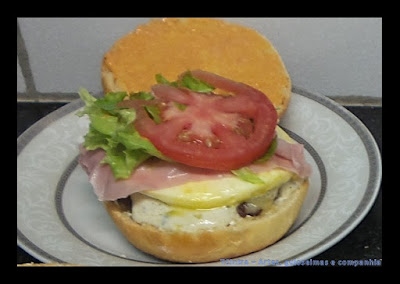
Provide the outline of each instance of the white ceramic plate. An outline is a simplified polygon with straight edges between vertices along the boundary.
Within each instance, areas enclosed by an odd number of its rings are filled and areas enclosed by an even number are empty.
[[[77,100],[59,109],[37,122],[20,136],[17,141],[17,244],[36,258],[44,262],[64,262],[87,265],[117,266],[171,264],[150,256],[136,249],[126,241],[116,228],[100,202],[96,198],[85,174],[77,163],[79,145],[88,128],[88,119],[76,117],[75,112],[84,105],[81,101]],[[373,204],[379,190],[381,178],[381,161],[378,148],[368,129],[351,113],[328,98],[296,89],[293,93],[290,107],[280,124],[296,140],[305,145],[307,160],[313,167],[309,191],[297,221],[286,235],[280,241],[265,249],[236,259],[230,263],[253,265],[284,264],[291,260],[305,260],[319,254],[333,245],[343,238],[361,222]],[[223,265],[220,261],[204,265]]]

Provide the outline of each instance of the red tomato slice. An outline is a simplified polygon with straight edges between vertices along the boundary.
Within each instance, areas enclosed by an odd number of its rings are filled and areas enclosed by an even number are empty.
[[[137,117],[134,124],[139,133],[150,140],[158,150],[168,157],[178,162],[195,167],[226,171],[239,168],[249,164],[265,153],[274,137],[278,117],[274,107],[265,94],[247,85],[224,78],[215,74],[199,70],[192,71],[192,76],[197,78],[216,87],[235,94],[234,96],[222,96],[209,93],[200,93],[185,89],[162,84],[153,85],[152,90],[157,99],[140,103],[143,105],[157,105],[161,111],[162,123],[156,124],[149,116],[143,107],[138,107],[139,102],[126,103],[137,110]]]

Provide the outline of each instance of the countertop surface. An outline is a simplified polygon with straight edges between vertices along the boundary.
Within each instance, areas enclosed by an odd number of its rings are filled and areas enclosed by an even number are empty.
[[[382,186],[373,206],[361,223],[343,239],[324,252],[312,258],[314,260],[375,260],[382,260]],[[66,103],[17,103],[17,137],[37,121],[51,112],[64,105]],[[375,139],[381,152],[382,152],[382,107],[362,106],[350,106],[345,107],[361,120],[371,132]],[[40,263],[40,261],[30,255],[17,245],[17,264],[31,262]]]

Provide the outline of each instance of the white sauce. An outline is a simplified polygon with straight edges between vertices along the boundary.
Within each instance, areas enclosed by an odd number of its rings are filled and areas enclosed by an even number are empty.
[[[240,217],[236,210],[236,206],[225,206],[209,209],[189,209],[171,206],[158,200],[139,193],[131,194],[132,206],[132,219],[139,223],[149,224],[165,230],[192,232],[199,230],[210,230],[227,226],[231,226],[246,219],[255,217],[247,216],[244,218]],[[262,214],[267,211],[273,202],[281,202],[289,196],[291,191],[297,188],[297,182],[291,181],[281,187],[280,191],[277,189],[271,190],[263,195],[246,201],[251,202],[264,209]]]

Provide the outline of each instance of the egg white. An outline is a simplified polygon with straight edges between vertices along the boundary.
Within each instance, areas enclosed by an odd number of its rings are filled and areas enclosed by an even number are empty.
[[[279,187],[291,180],[295,174],[284,169],[276,168],[268,171],[256,174],[265,184],[255,184],[247,182],[235,176],[203,181],[196,181],[190,182],[177,186],[162,189],[143,191],[142,194],[165,203],[172,206],[194,209],[208,209],[217,207],[234,205],[254,197],[265,194],[268,191]],[[276,129],[278,137],[291,143],[295,143],[278,125]]]

